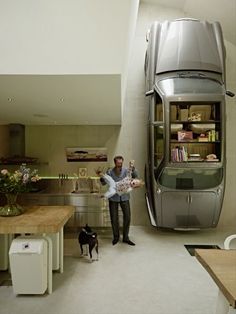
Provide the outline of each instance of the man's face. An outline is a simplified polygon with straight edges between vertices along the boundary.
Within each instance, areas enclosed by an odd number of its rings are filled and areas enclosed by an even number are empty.
[[[117,159],[115,162],[115,164],[116,168],[120,168],[118,169],[122,168],[123,162],[123,160],[121,159]]]

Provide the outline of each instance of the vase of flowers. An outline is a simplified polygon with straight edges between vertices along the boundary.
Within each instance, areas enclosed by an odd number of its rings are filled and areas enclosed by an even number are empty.
[[[40,179],[37,173],[37,169],[32,171],[23,164],[19,169],[12,173],[6,169],[2,169],[0,173],[0,193],[5,194],[7,202],[5,206],[0,206],[0,216],[14,216],[22,214],[24,212],[24,208],[17,203],[17,198],[18,194],[30,191],[32,183],[36,182]]]

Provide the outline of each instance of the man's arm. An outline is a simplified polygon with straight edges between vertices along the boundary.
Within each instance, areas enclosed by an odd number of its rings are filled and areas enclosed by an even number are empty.
[[[134,166],[132,169],[131,176],[133,179],[138,178],[138,172]]]
[[[134,179],[137,178],[138,178],[138,174],[137,170],[136,170],[134,165],[135,161],[134,160],[130,160],[129,165],[129,167],[127,171],[128,175],[129,176]]]
[[[102,185],[106,185],[107,183],[103,177],[102,178],[101,176],[100,181]],[[110,176],[112,176],[110,174],[110,170],[107,170],[106,174]]]

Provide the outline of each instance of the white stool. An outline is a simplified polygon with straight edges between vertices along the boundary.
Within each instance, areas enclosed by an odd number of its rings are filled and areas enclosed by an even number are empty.
[[[234,239],[236,239],[236,234],[234,234],[229,236],[225,239],[224,244],[224,249],[229,250],[230,248],[230,242]]]

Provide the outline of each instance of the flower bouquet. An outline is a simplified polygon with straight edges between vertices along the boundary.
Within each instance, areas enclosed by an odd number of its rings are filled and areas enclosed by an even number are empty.
[[[0,193],[4,193],[6,196],[7,202],[6,206],[0,207],[0,216],[13,216],[23,214],[24,210],[21,206],[16,203],[17,196],[18,194],[30,191],[33,182],[37,182],[40,179],[37,173],[37,169],[32,171],[23,164],[19,169],[12,173],[6,169],[2,169],[0,173]]]

